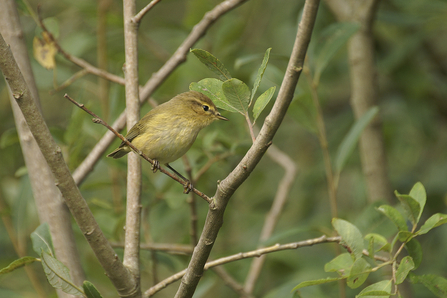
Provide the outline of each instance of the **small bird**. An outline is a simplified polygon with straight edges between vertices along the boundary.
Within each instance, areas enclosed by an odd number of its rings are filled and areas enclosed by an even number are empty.
[[[169,163],[174,161],[181,157],[189,150],[196,138],[200,130],[218,119],[227,121],[229,120],[221,115],[210,98],[203,94],[195,91],[190,91],[179,94],[169,101],[156,107],[149,112],[138,122],[134,125],[126,135],[126,139],[147,156],[155,161],[154,168],[155,172],[158,167],[158,163],[165,164],[178,175],[183,178],[180,174],[170,167]],[[131,148],[123,141],[119,147],[106,156],[108,157],[119,158],[130,152]]]

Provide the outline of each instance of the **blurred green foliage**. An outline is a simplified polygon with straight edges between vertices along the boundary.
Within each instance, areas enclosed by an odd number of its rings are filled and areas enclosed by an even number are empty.
[[[415,181],[421,181],[427,191],[427,203],[421,217],[424,221],[434,213],[447,213],[447,39],[441,37],[447,34],[447,2],[439,0],[391,0],[381,2],[374,27],[376,57],[380,87],[380,108],[392,187],[402,193],[408,193]],[[273,1],[249,1],[218,20],[196,46],[208,51],[220,59],[234,76],[252,86],[265,50],[271,47],[270,60],[259,88],[257,97],[272,86],[279,88],[294,40],[303,2],[281,0]],[[273,142],[295,161],[299,171],[271,241],[283,243],[317,237],[332,230],[322,154],[315,132],[314,114],[308,81],[302,76],[289,112]],[[33,69],[39,90],[43,114],[70,167],[73,171],[104,133],[106,128],[92,123],[90,117],[62,98],[65,92],[106,119],[114,120],[125,107],[124,87],[110,83],[107,115],[99,101],[98,78],[88,74],[65,89],[53,93],[53,72],[45,69],[32,59]],[[225,221],[213,250],[212,259],[257,248],[260,231],[285,170],[266,156],[232,198],[225,215]],[[39,224],[30,186],[20,149],[5,82],[0,80],[0,195],[10,207],[1,214],[11,217],[21,245],[27,245],[28,255],[35,256],[29,236]],[[188,0],[161,1],[143,20],[139,32],[139,62],[140,84],[144,84],[172,54],[205,12],[220,1]],[[144,241],[189,244],[189,207],[181,186],[159,173],[153,175],[148,164],[143,164]],[[210,196],[215,192],[217,180],[224,178],[239,161],[251,143],[244,119],[236,114],[222,113],[231,121],[212,125],[203,130],[187,155],[195,174],[213,156],[230,153],[228,157],[213,164],[195,185]],[[334,245],[326,244],[308,248],[269,254],[254,292],[257,297],[292,297],[290,290],[299,282],[324,277],[324,265],[336,256]],[[81,190],[106,236],[113,241],[123,241],[126,168],[126,160],[109,160],[104,157],[82,185]],[[97,3],[93,1],[50,1],[41,6],[42,16],[57,21],[60,45],[68,52],[97,65]],[[318,90],[324,114],[330,150],[334,162],[337,149],[354,122],[349,102],[350,89],[346,47],[342,46],[328,63],[320,78]],[[339,181],[338,202],[339,216],[356,224],[364,235],[375,232],[389,237],[396,232],[394,226],[367,201],[364,179],[357,150],[348,159]],[[443,226],[419,237],[424,258],[416,273],[447,276],[447,229]],[[108,71],[121,76],[124,59],[122,5],[121,1],[111,0],[106,17],[106,30]],[[187,91],[189,84],[213,75],[190,53],[187,60],[152,95],[160,103],[181,92]],[[153,278],[153,261],[157,262],[157,276],[159,280],[185,268],[189,257],[159,253],[142,252],[142,290],[151,287]],[[78,247],[88,279],[108,298],[116,295],[83,237],[74,223]],[[0,297],[37,297],[23,270],[18,270],[0,278]],[[336,21],[322,1],[308,57],[311,64],[319,57],[321,42]],[[213,273],[206,272],[194,297],[239,297]],[[0,224],[0,269],[18,259],[4,226]],[[31,57],[33,36],[40,31],[23,5],[19,5],[25,37]],[[80,69],[57,54],[57,84],[61,84]],[[301,297],[334,297],[337,283],[301,289]],[[244,282],[251,260],[243,260],[223,266],[238,282]],[[209,206],[197,198],[199,233]],[[39,264],[32,264],[50,297],[55,297]],[[411,289],[415,298],[429,296],[424,286],[416,285]],[[177,284],[160,292],[156,297],[172,297]],[[274,97],[257,121],[260,126],[272,104]],[[371,283],[382,280],[381,272],[370,275]],[[185,172],[180,159],[172,164],[178,171]],[[353,297],[357,293],[347,288],[347,297]],[[145,104],[141,116],[151,108]],[[30,1],[34,8],[41,2]],[[147,3],[138,1],[139,9]],[[122,250],[116,249],[121,258]]]

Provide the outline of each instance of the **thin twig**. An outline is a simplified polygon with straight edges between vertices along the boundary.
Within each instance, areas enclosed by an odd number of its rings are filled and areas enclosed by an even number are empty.
[[[52,95],[61,90],[65,88],[66,88],[72,84],[77,80],[81,78],[87,74],[89,72],[85,69],[83,69],[77,72],[64,82],[58,86],[54,88],[55,89],[49,91],[49,94]]]
[[[324,120],[323,116],[323,112],[321,107],[316,85],[313,79],[309,68],[305,66],[304,72],[310,84],[312,98],[317,112],[316,116],[318,132],[318,136],[322,150],[325,167],[327,182],[329,198],[331,210],[331,214],[332,218],[337,217],[337,201],[336,194],[337,190],[334,181],[334,175],[331,162],[328,145]]]
[[[143,250],[156,251],[160,251],[169,253],[173,254],[188,255],[192,254],[193,250],[193,246],[189,245],[178,244],[160,243],[142,243],[139,247]],[[124,248],[124,243],[111,242],[111,246],[117,248]]]
[[[145,14],[151,9],[159,2],[162,0],[153,0],[147,5],[130,20],[134,23],[139,23]]]
[[[154,161],[148,157],[131,143],[122,135],[109,125],[97,115],[88,109],[82,104],[78,103],[67,94],[65,94],[64,97],[71,101],[71,102],[95,118],[91,119],[95,123],[100,124],[104,126],[108,129],[116,136],[124,142],[137,154],[147,161],[153,165]],[[184,181],[175,175],[166,170],[160,166],[159,171],[165,174],[176,181],[185,186],[186,181]],[[211,207],[214,205],[214,200],[210,198],[205,194],[199,190],[193,187],[192,191],[199,196],[209,203]]]
[[[258,257],[265,254],[286,250],[297,249],[303,247],[312,246],[318,244],[335,242],[338,243],[341,241],[341,237],[338,236],[334,237],[327,237],[323,235],[322,237],[307,240],[280,245],[281,244],[276,244],[272,246],[251,251],[243,253],[240,253],[225,257],[212,261],[206,263],[203,270],[207,270],[213,267],[218,266],[243,259],[249,258]],[[185,269],[167,278],[149,289],[144,293],[143,297],[149,297],[153,295],[161,290],[170,284],[178,280],[184,276],[187,270]]]
[[[215,163],[228,157],[229,156],[233,155],[233,153],[231,152],[226,152],[221,154],[220,154],[213,157],[208,160],[206,164],[201,167],[197,172],[194,177],[194,181],[198,181],[203,174]]]
[[[248,112],[246,112],[245,115],[244,114],[247,123],[252,141],[253,142],[255,142],[256,139],[253,128],[253,125],[248,114]]]
[[[225,284],[238,294],[240,297],[245,298],[254,298],[254,296],[250,294],[245,291],[243,285],[242,285],[238,282],[227,272],[223,266],[217,266],[212,268],[212,271],[217,275],[223,280]]]
[[[188,200],[187,200],[190,207],[190,233],[192,247],[196,245],[198,241],[197,224],[198,219],[196,201],[194,193],[190,193],[189,196]],[[192,174],[192,169],[188,158],[185,154],[182,159],[185,166],[185,170],[187,174],[187,176],[191,183],[194,185],[196,180],[194,180]]]

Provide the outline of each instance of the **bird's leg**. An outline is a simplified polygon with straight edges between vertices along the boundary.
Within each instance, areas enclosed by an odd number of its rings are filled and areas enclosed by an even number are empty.
[[[153,173],[158,172],[156,171],[160,169],[160,165],[158,160],[153,160],[152,169]]]
[[[194,187],[191,181],[190,181],[178,172],[167,163],[166,166],[172,171],[179,177],[184,180],[184,193],[187,194],[194,189]]]

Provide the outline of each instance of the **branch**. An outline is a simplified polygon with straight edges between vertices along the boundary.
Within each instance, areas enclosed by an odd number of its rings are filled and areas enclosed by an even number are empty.
[[[323,111],[321,107],[319,98],[317,90],[317,86],[311,75],[309,67],[305,67],[304,72],[307,78],[310,85],[312,99],[316,110],[316,121],[318,137],[320,144],[322,150],[326,176],[329,199],[331,210],[331,217],[334,218],[338,216],[337,203],[337,185],[334,180],[334,173],[332,168],[332,164],[330,156],[327,137],[325,125],[323,115]]]
[[[56,184],[79,227],[106,273],[121,296],[127,296],[133,292],[136,286],[132,276],[119,260],[113,249],[108,242],[94,218],[87,204],[76,185],[64,160],[60,149],[57,145],[52,137],[46,124],[35,103],[19,69],[11,51],[0,34],[0,67],[12,93],[21,110],[30,130],[36,141],[56,180]]]
[[[198,218],[197,213],[197,206],[196,199],[194,195],[194,193],[190,193],[188,198],[187,201],[189,205],[190,215],[190,241],[193,247],[194,246],[198,243],[197,223]],[[189,181],[194,185],[196,182],[193,177],[192,173],[192,169],[188,158],[185,154],[182,158]]]
[[[266,254],[280,251],[285,250],[297,249],[303,247],[312,246],[316,244],[329,243],[333,242],[340,243],[341,237],[338,236],[334,237],[328,237],[324,235],[322,237],[307,240],[280,245],[281,244],[276,244],[272,246],[251,251],[243,253],[240,253],[225,257],[212,261],[206,263],[204,267],[205,270],[228,263],[248,258],[259,257]],[[183,277],[187,273],[187,268],[167,278],[156,285],[152,287],[144,293],[144,297],[149,297],[153,295],[161,290],[170,284],[178,280]]]
[[[360,118],[367,111],[373,106],[377,105],[379,88],[378,85],[374,53],[375,49],[372,31],[372,26],[379,0],[352,1],[340,0],[327,0],[328,5],[339,20],[359,23],[362,27],[348,40],[348,56],[350,73],[351,89],[351,95],[350,102],[356,119]],[[376,117],[364,130],[360,137],[359,148],[363,172],[365,176],[369,200],[374,201],[385,199],[392,203],[393,199],[393,193],[388,175],[388,169],[384,142],[380,117]]]
[[[136,24],[140,23],[141,20],[146,13],[151,9],[159,2],[162,0],[152,0],[149,4],[145,6],[142,10],[131,19],[131,23],[132,22]]]
[[[217,275],[223,280],[225,284],[235,291],[241,298],[254,298],[254,296],[250,294],[245,291],[243,286],[239,283],[222,267],[217,266],[212,268],[213,272]]]
[[[215,7],[210,11],[206,13],[200,22],[196,24],[188,36],[168,61],[163,66],[158,72],[154,73],[144,86],[140,90],[140,103],[145,102],[162,82],[182,63],[186,60],[186,56],[189,52],[190,48],[202,37],[213,23],[229,11],[248,0],[226,0]],[[107,132],[95,146],[90,153],[73,173],[73,177],[78,185],[84,180],[87,175],[91,172],[98,161],[104,154],[108,146],[113,142],[114,138],[113,133]],[[126,117],[124,110],[112,126],[119,131],[123,129],[125,125]],[[120,78],[122,83],[119,84],[124,84],[124,80]]]
[[[123,263],[133,275],[136,281],[138,287],[134,293],[133,297],[141,297],[140,276],[140,265],[139,255],[140,249],[141,203],[141,159],[135,154],[128,155],[127,186],[125,244],[123,259]],[[123,0],[124,27],[125,57],[125,81],[127,128],[133,127],[139,120],[140,105],[139,101],[138,56],[138,42],[137,38],[138,28],[136,23],[132,22],[131,18],[135,15],[136,7],[135,0]]]
[[[193,246],[190,245],[174,244],[152,243],[142,243],[139,247],[143,250],[157,251],[161,251],[173,254],[189,255],[192,254],[193,250]],[[112,242],[111,245],[116,248],[124,248],[124,244],[120,243]]]
[[[223,215],[230,198],[236,190],[247,178],[254,169],[272,142],[272,140],[282,121],[293,97],[298,80],[303,67],[305,56],[310,39],[318,8],[319,0],[307,0],[304,5],[302,18],[300,23],[289,63],[277,98],[270,113],[266,118],[261,130],[252,146],[237,166],[218,186],[216,193],[214,197],[216,204],[215,208],[211,208],[208,212],[204,228],[198,243],[195,249],[186,273],[176,294],[175,298],[186,297],[192,297],[198,283],[202,275],[204,266],[213,246],[220,228],[223,222]]]

